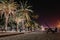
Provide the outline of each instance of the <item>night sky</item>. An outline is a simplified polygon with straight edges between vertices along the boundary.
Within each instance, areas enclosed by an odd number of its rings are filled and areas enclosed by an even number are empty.
[[[33,1],[32,5],[33,4],[34,11],[37,15],[38,13],[40,17],[39,18],[38,22],[42,24],[46,23],[45,22],[49,24],[50,25],[52,25],[57,23],[57,20],[60,20],[60,4],[56,4],[58,3],[60,3],[55,0],[52,1],[52,0],[47,1],[49,0],[33,0],[32,3]]]
[[[39,18],[37,20],[40,24],[49,23],[47,24],[52,25],[57,23],[57,20],[60,20],[60,5],[58,1],[56,0],[28,0],[29,4],[30,2],[33,7],[32,8],[34,11],[34,13],[39,15]],[[23,0],[25,1],[27,0]]]

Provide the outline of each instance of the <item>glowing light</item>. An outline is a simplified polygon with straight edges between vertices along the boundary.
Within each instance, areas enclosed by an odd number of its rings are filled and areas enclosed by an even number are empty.
[[[59,29],[60,27],[60,21],[58,21],[57,26]]]
[[[45,29],[42,25],[41,27],[41,30],[44,31],[45,31]]]
[[[56,26],[60,28],[60,24],[58,25]]]

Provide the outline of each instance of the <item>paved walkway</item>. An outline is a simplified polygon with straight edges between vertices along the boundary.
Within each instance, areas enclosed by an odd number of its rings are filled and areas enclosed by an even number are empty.
[[[0,32],[0,37],[10,36],[20,34],[25,34],[22,32]]]
[[[5,37],[1,37],[0,40],[60,40],[60,33],[54,33],[56,34],[48,33],[48,34],[44,32],[32,32],[23,34],[19,35],[21,34],[12,36]]]

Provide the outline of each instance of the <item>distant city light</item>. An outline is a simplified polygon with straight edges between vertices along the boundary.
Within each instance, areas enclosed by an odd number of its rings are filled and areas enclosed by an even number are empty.
[[[59,29],[60,27],[60,21],[58,21],[57,26]]]

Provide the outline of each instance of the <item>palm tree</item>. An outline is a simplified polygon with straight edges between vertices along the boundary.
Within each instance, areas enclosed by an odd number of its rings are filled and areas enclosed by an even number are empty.
[[[16,7],[16,3],[12,2],[14,3],[9,3],[6,1],[2,1],[0,4],[2,7],[0,7],[0,10],[2,10],[2,12],[5,12],[0,14],[3,15],[4,13],[5,20],[5,30],[7,30],[7,28],[9,16],[11,16],[11,13],[14,17],[14,10],[16,10],[17,6]]]
[[[22,17],[19,12],[18,14],[17,12],[15,19],[14,19],[17,25],[16,30],[18,33],[18,28],[19,22],[23,21],[22,20],[21,16]]]
[[[27,0],[24,4],[21,2],[20,3],[20,10],[19,10],[23,15],[23,20],[24,18],[28,21],[27,22],[31,20],[29,14],[30,12],[34,12],[30,9],[32,6],[28,6]],[[24,21],[22,21],[22,26],[23,24],[22,28],[24,25]]]
[[[18,27],[19,23],[24,19],[22,19],[23,17],[22,13],[20,13],[17,9],[15,12],[15,17],[12,17],[11,15],[10,19],[10,23],[12,21],[16,23],[16,30],[18,33],[18,29],[19,25]]]

